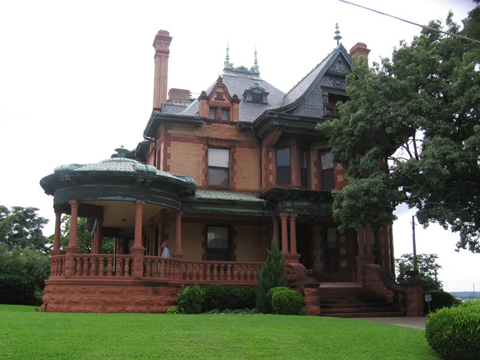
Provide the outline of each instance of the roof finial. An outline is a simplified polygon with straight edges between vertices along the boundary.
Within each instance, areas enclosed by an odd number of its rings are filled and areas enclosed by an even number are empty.
[[[229,55],[229,45],[227,41],[226,56],[224,64],[224,68],[230,68]]]
[[[337,47],[340,43],[341,38],[342,40],[342,36],[340,36],[340,32],[339,30],[338,23],[336,23],[336,28],[334,40],[338,41],[337,42]]]
[[[253,68],[254,72],[259,72],[259,68],[257,58],[257,50],[255,45],[254,61],[254,66]]]

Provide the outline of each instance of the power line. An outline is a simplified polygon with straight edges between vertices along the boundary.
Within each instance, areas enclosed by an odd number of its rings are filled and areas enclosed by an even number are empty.
[[[347,1],[343,0],[339,0],[339,1],[344,3],[362,8],[376,13],[396,19],[413,25],[434,31],[445,34],[447,35],[472,41],[480,44],[479,40],[474,39],[464,36],[443,31],[438,29],[423,25],[412,22],[395,16],[378,11],[364,6]]]

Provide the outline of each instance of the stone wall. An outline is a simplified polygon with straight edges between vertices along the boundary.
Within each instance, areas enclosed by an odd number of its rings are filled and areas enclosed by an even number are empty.
[[[181,286],[169,284],[152,286],[144,283],[140,284],[112,284],[107,281],[87,285],[83,284],[72,284],[75,280],[69,280],[70,284],[47,284],[43,298],[42,311],[47,312],[95,313],[161,313],[165,312],[167,308],[175,304],[177,295],[181,290]]]

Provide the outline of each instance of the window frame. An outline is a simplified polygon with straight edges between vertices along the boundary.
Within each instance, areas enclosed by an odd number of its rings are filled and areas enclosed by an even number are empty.
[[[276,181],[277,185],[286,186],[292,185],[292,150],[290,146],[282,146],[276,148],[275,152],[276,160],[275,158],[276,166]],[[286,150],[287,148],[289,152],[289,165],[287,166],[280,166],[278,165],[278,161],[279,157],[278,156],[278,152],[282,150]],[[289,178],[289,182],[287,183],[280,183],[279,178],[279,169],[287,169],[288,167]]]
[[[338,230],[336,226],[326,226],[324,231],[325,237],[325,252],[326,256],[325,263],[325,268],[326,272],[333,273],[337,273],[340,269],[340,248],[339,235]],[[335,240],[336,238],[335,247],[331,251],[327,245],[329,244],[328,239],[329,229],[335,229]],[[333,255],[333,262],[331,256]],[[332,268],[331,265],[335,265]]]
[[[205,255],[206,261],[232,261],[232,234],[231,227],[227,225],[218,225],[212,224],[206,226],[205,252]],[[212,252],[212,251],[220,249],[220,250],[223,248],[210,248],[209,245],[208,236],[210,232],[210,228],[222,228],[227,229],[228,239],[227,238],[228,248],[225,249],[224,254],[229,259],[225,260],[217,260],[219,259],[211,260],[212,254],[214,258],[215,256]]]
[[[330,191],[336,189],[336,172],[335,168],[336,168],[335,164],[333,161],[333,154],[332,157],[332,167],[327,169],[322,169],[322,154],[329,153],[331,153],[331,149],[319,149],[317,154],[318,158],[318,177],[319,189],[322,190],[326,190]],[[331,171],[332,175],[331,174],[332,180],[332,187],[327,189],[326,187],[325,189],[324,179],[324,175],[327,171]]]
[[[231,167],[231,149],[229,148],[223,148],[219,147],[209,146],[207,149],[207,157],[206,155],[207,163],[207,177],[206,175],[207,186],[210,188],[221,188],[225,189],[230,188],[230,183],[231,177],[230,173]],[[210,149],[221,150],[227,151],[228,153],[228,167],[212,166],[209,163],[209,155]],[[226,170],[227,176],[227,185],[211,184],[210,181],[210,169],[217,169]]]
[[[298,151],[299,153],[299,175],[300,187],[307,188],[309,188],[310,184],[310,154],[309,150],[299,147]],[[302,153],[306,154],[305,155],[305,158],[306,166],[304,169],[302,166]],[[302,181],[302,170],[305,170],[305,185]]]

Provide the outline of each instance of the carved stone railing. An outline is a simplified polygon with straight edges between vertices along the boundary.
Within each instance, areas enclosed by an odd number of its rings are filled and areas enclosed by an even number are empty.
[[[192,284],[197,283],[202,284],[211,283],[228,284],[255,285],[258,281],[259,272],[263,269],[264,263],[256,262],[184,261],[173,258],[165,258],[153,256],[143,256],[143,280],[168,280],[183,284]],[[133,255],[105,254],[74,254],[72,258],[72,272],[68,278],[97,278],[132,279]],[[66,254],[51,256],[50,279],[66,278],[66,265],[67,259]]]
[[[365,286],[377,294],[384,297],[388,302],[399,305],[401,308],[405,308],[405,288],[395,283],[383,267],[375,264],[367,264],[363,265],[365,274]]]
[[[253,285],[257,283],[259,274],[263,268],[264,264],[263,262],[236,262],[204,261],[183,261],[181,277],[180,280],[184,283],[188,284],[193,283],[209,283],[232,284]]]
[[[131,277],[132,261],[132,255],[106,254],[75,254],[73,258],[74,263],[73,266],[74,271],[72,275],[75,277],[117,277],[126,278]]]
[[[65,255],[57,255],[55,256],[51,256],[50,263],[50,277],[53,278],[64,276],[65,276]]]
[[[170,258],[166,258],[151,256],[144,256],[145,267],[144,272],[144,277],[154,279],[181,279],[182,261],[177,259]]]

